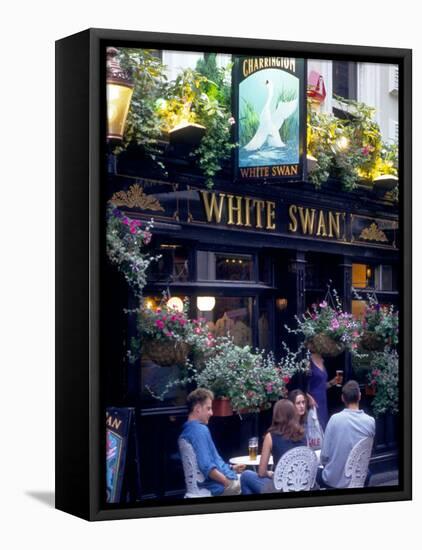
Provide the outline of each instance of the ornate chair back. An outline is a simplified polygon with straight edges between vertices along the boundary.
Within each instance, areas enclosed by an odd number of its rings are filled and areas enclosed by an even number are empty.
[[[281,458],[277,464],[274,474],[274,485],[276,489],[283,492],[304,491],[308,491],[314,486],[318,465],[318,460],[314,451],[305,446],[299,446],[287,451]]]
[[[193,498],[211,496],[211,492],[207,489],[198,487],[198,482],[204,481],[204,477],[198,468],[196,455],[192,446],[186,439],[179,437],[178,444],[183,466],[186,488],[185,498]]]
[[[354,488],[363,487],[367,476],[369,462],[371,454],[373,442],[373,438],[368,437],[360,440],[352,449],[349,454],[345,467],[345,477],[350,478],[350,482],[347,488]]]

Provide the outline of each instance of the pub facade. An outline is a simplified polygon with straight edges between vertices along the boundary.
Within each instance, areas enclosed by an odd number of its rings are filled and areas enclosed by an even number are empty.
[[[352,190],[344,190],[336,177],[331,177],[318,189],[311,181],[312,161],[306,154],[306,109],[332,112],[337,108],[333,93],[337,72],[343,68],[324,62],[257,57],[233,60],[232,102],[236,120],[232,131],[235,147],[210,186],[192,159],[192,143],[188,133],[160,142],[154,163],[146,157],[141,146],[133,144],[117,154],[113,148],[108,149],[105,199],[131,219],[146,223],[153,218],[152,241],[148,246],[151,253],[160,257],[150,265],[147,283],[143,290],[143,302],[146,307],[157,309],[165,298],[188,298],[191,318],[204,318],[213,336],[230,334],[236,344],[273,352],[277,358],[283,353],[283,343],[294,349],[298,339],[285,326],[295,328],[295,318],[337,291],[344,310],[359,316],[369,294],[375,292],[380,303],[400,307],[398,288],[400,253],[399,208],[388,190],[360,184]],[[128,470],[122,498],[130,501],[183,496],[185,487],[177,440],[187,416],[186,397],[191,387],[174,387],[161,399],[155,398],[171,379],[180,375],[181,365],[161,367],[140,351],[139,356],[131,352],[131,344],[137,337],[137,323],[130,310],[138,307],[138,300],[119,273],[105,261],[103,330],[105,334],[103,389],[105,407],[130,408],[134,416],[133,452],[128,454]],[[286,82],[298,78],[297,108],[297,146],[282,163],[270,155],[266,163],[254,159],[256,149],[248,147],[258,133],[243,146],[247,153],[242,156],[242,139],[239,117],[242,98],[253,97],[252,83],[244,84],[249,77],[276,70],[282,71]],[[248,436],[262,436],[271,423],[271,409],[260,412],[213,418],[209,425],[218,449],[224,458],[246,454]],[[398,467],[397,417],[386,413],[379,417],[371,467],[375,471]],[[361,364],[347,351],[325,362],[330,379],[338,368],[344,370],[344,380],[357,379],[362,387],[362,407],[371,415],[372,396],[368,390],[364,360]],[[316,71],[318,84],[324,83],[325,94],[321,102],[312,106],[306,101]],[[351,74],[363,75],[369,69],[356,64],[347,71],[349,88],[363,94],[367,84],[353,82]],[[333,387],[327,393],[330,415],[341,409],[341,388]],[[306,375],[300,375],[291,381],[290,389],[307,387]],[[175,52],[166,52],[175,65]],[[285,104],[294,102],[286,97]]]

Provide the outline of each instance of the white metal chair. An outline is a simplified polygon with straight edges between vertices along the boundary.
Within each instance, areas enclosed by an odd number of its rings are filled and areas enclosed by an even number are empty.
[[[318,460],[314,451],[305,446],[298,446],[286,452],[280,459],[276,466],[273,479],[276,490],[283,492],[308,491],[315,485],[315,481],[318,465]]]
[[[192,446],[186,439],[179,437],[178,444],[183,466],[186,487],[187,491],[184,498],[195,498],[212,496],[210,491],[204,488],[198,487],[198,482],[203,482],[205,478],[199,469],[197,464],[196,455]]]
[[[351,450],[347,459],[345,467],[345,477],[350,478],[350,482],[347,488],[356,488],[363,487],[367,476],[369,462],[371,454],[373,442],[373,438],[368,437],[360,440]]]

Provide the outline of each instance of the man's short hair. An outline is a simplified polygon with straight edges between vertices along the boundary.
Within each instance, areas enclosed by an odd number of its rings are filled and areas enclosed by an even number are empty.
[[[360,391],[359,384],[353,380],[349,380],[343,387],[342,391],[343,399],[346,405],[360,402]]]
[[[215,398],[213,392],[205,388],[198,388],[191,392],[187,397],[187,402],[188,412],[191,413],[197,404],[203,405],[208,398],[212,400]]]

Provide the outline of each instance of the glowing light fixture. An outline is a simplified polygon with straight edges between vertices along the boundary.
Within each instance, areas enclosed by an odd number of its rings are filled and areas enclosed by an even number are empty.
[[[288,300],[284,298],[280,298],[276,299],[276,305],[280,312],[286,309],[288,304]]]
[[[167,302],[167,306],[168,308],[176,311],[181,312],[183,311],[183,301],[178,297],[171,297]]]
[[[339,150],[341,151],[345,151],[349,146],[349,140],[347,137],[343,136],[336,141],[336,145]]]
[[[214,309],[216,301],[214,296],[202,296],[201,297],[197,297],[197,308],[201,311],[211,311]]]
[[[106,81],[107,97],[107,140],[122,140],[127,117],[133,92],[134,84],[133,80],[129,71],[122,69],[119,62],[116,58],[118,51],[115,47],[107,47],[107,77]]]

